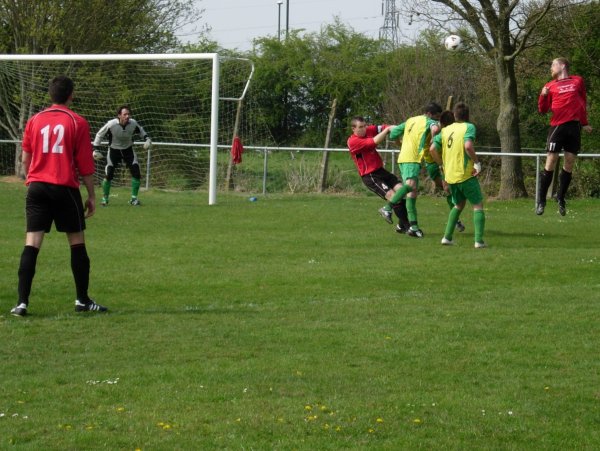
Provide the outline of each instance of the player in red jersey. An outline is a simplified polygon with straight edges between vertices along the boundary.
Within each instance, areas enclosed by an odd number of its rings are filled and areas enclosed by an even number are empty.
[[[399,218],[399,223],[396,227],[397,233],[406,233],[410,226],[406,209],[405,198],[393,205],[390,201],[396,192],[403,186],[395,175],[384,169],[381,157],[377,151],[377,146],[383,142],[393,127],[382,125],[378,126],[374,125],[367,126],[365,119],[361,116],[354,116],[351,121],[351,126],[353,133],[346,142],[352,158],[366,187],[373,192],[388,202],[379,212],[388,223],[393,224],[392,209]]]
[[[22,145],[22,161],[26,177],[27,192],[26,199],[26,237],[18,272],[18,303],[10,312],[16,316],[26,316],[32,284],[36,268],[37,259],[45,234],[50,231],[53,221],[57,230],[66,233],[71,252],[71,267],[75,282],[77,297],[75,304],[75,311],[107,311],[106,307],[96,304],[88,295],[90,261],[86,250],[84,232],[86,219],[95,213],[95,195],[93,177],[95,169],[92,153],[89,125],[85,119],[68,108],[73,100],[73,81],[65,76],[57,76],[49,82],[49,93],[53,105],[30,118],[26,125]],[[85,185],[88,196],[84,206],[79,188],[79,176]]]
[[[576,75],[569,75],[569,62],[564,58],[556,58],[551,64],[551,73],[553,80],[545,84],[538,99],[538,109],[541,114],[552,112],[547,141],[547,157],[544,170],[541,171],[536,211],[536,215],[543,215],[546,202],[547,192],[552,181],[554,171],[560,152],[564,150],[564,164],[559,176],[559,185],[557,193],[557,197],[559,212],[563,217],[566,213],[566,207],[565,196],[571,180],[574,162],[581,146],[581,128],[590,134],[593,128],[588,124],[586,108],[586,91],[583,78]]]

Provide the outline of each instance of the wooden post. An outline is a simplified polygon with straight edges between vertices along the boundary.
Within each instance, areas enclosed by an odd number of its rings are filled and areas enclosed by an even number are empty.
[[[233,156],[230,154],[227,171],[225,183],[225,190],[228,191],[234,189],[233,175],[232,177],[233,167]],[[240,99],[237,104],[237,108],[233,134],[232,139],[232,146],[234,141],[238,134],[241,115],[242,104],[242,100]]]
[[[335,115],[337,104],[337,98],[334,98],[330,111],[327,130],[322,160],[321,166],[321,170],[319,188],[319,192],[322,193],[326,189],[327,185],[328,162],[329,156],[328,148],[330,143],[331,132]]]
[[[450,95],[447,100],[446,106],[446,110],[450,110],[452,109],[453,97],[454,96]]]

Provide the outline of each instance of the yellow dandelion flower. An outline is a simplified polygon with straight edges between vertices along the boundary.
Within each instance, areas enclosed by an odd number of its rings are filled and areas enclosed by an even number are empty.
[[[304,408],[307,411],[312,411],[312,406],[310,405],[305,405]]]
[[[235,422],[236,421],[237,422],[241,422],[241,418],[236,418]]]
[[[372,434],[373,433],[375,432],[374,429],[370,428],[368,429],[368,433]]]
[[[416,417],[413,421],[413,423],[418,424],[419,424],[423,421],[421,419],[417,418]]]
[[[125,409],[124,407],[117,407],[116,411],[118,412],[122,412],[126,410]]]
[[[339,426],[338,426],[335,428],[336,432],[339,432],[343,429]]]
[[[166,424],[163,426],[163,430],[170,430],[172,426],[170,424]]]
[[[329,424],[325,423],[323,426],[323,429],[328,430],[330,428]]]
[[[387,340],[391,340],[391,337],[390,336],[386,336],[385,339]]]
[[[545,386],[544,389],[545,390],[547,391],[551,388],[549,386]]]
[[[25,401],[21,400],[18,400],[17,403],[20,404],[25,404]]]
[[[90,430],[94,429],[94,426],[92,425],[87,425],[86,428],[86,430]]]
[[[384,423],[384,420],[381,418],[377,418],[376,421],[378,423]]]
[[[329,409],[324,405],[321,405],[320,408],[321,411],[325,411]]]
[[[157,426],[161,427],[164,426],[164,422],[159,422],[158,421]]]

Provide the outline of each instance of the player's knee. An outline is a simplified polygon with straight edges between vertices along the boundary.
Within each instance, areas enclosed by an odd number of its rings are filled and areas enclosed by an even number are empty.
[[[140,179],[141,177],[141,173],[140,168],[138,164],[133,164],[130,169],[131,173],[131,175],[133,178]]]

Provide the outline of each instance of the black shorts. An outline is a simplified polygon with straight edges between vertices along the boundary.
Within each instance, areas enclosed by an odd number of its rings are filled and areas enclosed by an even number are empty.
[[[400,182],[397,176],[389,172],[383,168],[380,168],[373,172],[362,176],[362,181],[367,188],[379,196],[384,199],[387,192],[395,187]]]
[[[26,197],[26,222],[27,232],[40,232],[38,231],[50,232],[51,226],[54,221],[56,230],[60,232],[71,233],[80,232],[85,230],[84,208],[80,191],[74,188],[46,183],[38,182],[33,182],[29,184]]]
[[[556,126],[550,127],[548,134],[546,151],[552,153],[559,153],[563,151],[569,152],[575,154],[579,153],[581,146],[581,125],[579,121],[570,121]]]
[[[122,150],[120,149],[109,148],[107,156],[107,166],[112,166],[116,167],[120,165],[121,162],[124,162],[129,169],[133,164],[138,164],[137,156],[132,147],[130,147]]]

